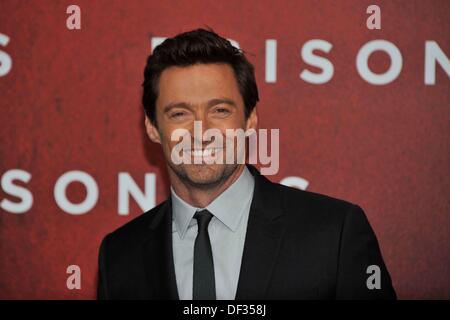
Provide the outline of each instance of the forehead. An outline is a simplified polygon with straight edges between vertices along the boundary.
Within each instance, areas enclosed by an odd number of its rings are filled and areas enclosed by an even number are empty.
[[[165,69],[160,76],[159,85],[159,91],[157,104],[179,101],[194,103],[198,103],[219,97],[226,97],[235,100],[237,104],[242,102],[236,78],[232,67],[227,64],[196,64],[191,66],[181,67],[175,66]]]

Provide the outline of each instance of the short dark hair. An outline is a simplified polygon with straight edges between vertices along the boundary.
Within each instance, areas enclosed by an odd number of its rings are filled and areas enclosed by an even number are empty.
[[[167,68],[173,66],[188,66],[196,64],[223,63],[230,65],[233,69],[237,82],[245,107],[245,115],[247,119],[259,100],[259,96],[254,73],[254,68],[244,55],[244,51],[233,46],[227,39],[223,38],[211,30],[199,29],[191,31],[179,34],[174,37],[167,39],[155,48],[153,52],[148,58],[144,73],[143,92],[142,103],[144,107],[145,113],[152,123],[156,124],[156,101],[158,96],[159,80],[161,73]]]

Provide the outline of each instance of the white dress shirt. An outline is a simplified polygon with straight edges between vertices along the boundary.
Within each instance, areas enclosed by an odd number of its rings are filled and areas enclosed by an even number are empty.
[[[172,231],[174,263],[179,299],[184,300],[192,300],[193,294],[193,263],[194,245],[197,234],[197,222],[193,217],[196,211],[206,209],[212,213],[213,217],[209,224],[208,229],[212,250],[214,266],[216,294],[217,300],[231,300],[235,299],[239,276],[249,214],[254,188],[254,178],[246,166],[238,179],[215,199],[205,208],[197,208],[192,206],[179,197],[171,186],[172,213]]]

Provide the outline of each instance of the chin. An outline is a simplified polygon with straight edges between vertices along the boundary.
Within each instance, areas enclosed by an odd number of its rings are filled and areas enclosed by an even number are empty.
[[[197,165],[193,164],[191,165],[187,165],[185,171],[187,173],[187,177],[192,183],[197,184],[204,184],[206,185],[218,183],[223,177],[225,170],[225,166],[221,165],[213,164],[201,164]]]
[[[208,186],[218,184],[223,181],[227,179],[235,169],[233,166],[228,166],[221,164],[192,164],[190,165],[184,165],[180,169],[179,165],[175,170],[178,176],[189,183],[198,187],[203,186]]]

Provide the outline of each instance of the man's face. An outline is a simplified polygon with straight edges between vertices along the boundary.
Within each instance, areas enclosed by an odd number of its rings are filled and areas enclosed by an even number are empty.
[[[234,143],[234,150],[226,150],[226,129],[243,129],[256,128],[257,118],[255,108],[247,120],[245,116],[245,108],[232,67],[226,64],[197,64],[192,66],[182,67],[170,67],[162,72],[159,82],[159,94],[156,103],[156,128],[147,117],[145,122],[148,135],[152,141],[160,143],[170,170],[186,183],[198,187],[214,185],[224,181],[235,171],[238,166],[237,162],[227,164],[225,157],[227,152],[236,152],[236,143]],[[194,163],[194,140],[204,149],[211,144],[211,140],[195,139],[194,134],[194,121],[201,121],[202,134],[208,129],[214,128],[220,130],[223,138],[223,149],[212,149],[213,156],[223,158],[223,162],[208,164],[204,162],[198,164]],[[172,160],[172,150],[180,141],[171,141],[172,132],[177,129],[184,129],[190,134],[191,150],[183,150],[180,154],[191,158],[191,164],[182,163],[176,165]]]

